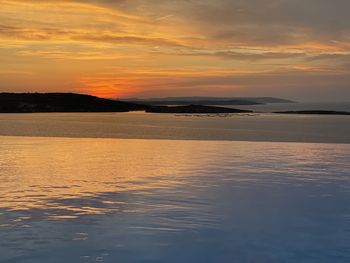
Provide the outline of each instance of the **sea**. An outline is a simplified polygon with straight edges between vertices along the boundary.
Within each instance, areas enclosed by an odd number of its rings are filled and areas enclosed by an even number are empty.
[[[134,113],[70,113],[0,114],[0,263],[118,262],[135,263],[185,262],[262,263],[289,263],[350,262],[350,116],[287,115],[272,114],[262,111],[258,114],[224,115],[186,115]]]

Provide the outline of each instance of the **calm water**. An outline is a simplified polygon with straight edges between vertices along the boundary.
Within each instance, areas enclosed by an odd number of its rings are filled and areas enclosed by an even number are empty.
[[[136,140],[74,138],[0,137],[0,262],[32,263],[43,262],[222,262],[313,262],[350,262],[350,144],[320,144],[257,142]],[[23,117],[23,125],[29,121]]]
[[[13,136],[76,137],[103,138],[163,139],[191,140],[217,140],[295,142],[313,142],[350,143],[350,116],[291,115],[265,114],[260,114],[252,116],[242,115],[236,115],[229,117],[217,117],[179,116],[168,114],[149,114],[141,112],[134,113],[62,113],[40,114],[0,114],[0,135]]]

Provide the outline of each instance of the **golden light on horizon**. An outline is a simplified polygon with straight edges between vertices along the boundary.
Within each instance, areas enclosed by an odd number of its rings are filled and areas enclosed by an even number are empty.
[[[85,93],[105,97],[151,97],[179,95],[250,96],[280,96],[292,98],[313,97],[309,94],[328,98],[330,93],[336,100],[349,93],[350,69],[347,62],[350,54],[348,16],[341,10],[347,10],[348,4],[343,2],[310,4],[292,1],[267,1],[262,7],[262,1],[250,0],[245,2],[233,0],[205,1],[134,1],[78,1],[0,0],[0,69],[1,91],[18,92],[40,92],[61,91]],[[294,5],[310,16],[295,12]],[[108,73],[109,78],[100,78]],[[263,8],[264,16],[258,7]],[[332,11],[324,13],[327,8]]]

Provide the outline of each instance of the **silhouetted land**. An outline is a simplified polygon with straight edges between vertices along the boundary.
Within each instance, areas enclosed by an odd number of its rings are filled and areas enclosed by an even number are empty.
[[[264,103],[258,103],[253,101],[235,100],[223,100],[225,101],[217,100],[197,100],[199,101],[191,100],[178,101],[174,100],[155,101],[149,100],[138,100],[134,101],[129,101],[127,102],[138,103],[142,103],[150,105],[163,105],[161,106],[170,105],[178,106],[183,105],[205,105],[221,105],[225,106],[234,105],[261,105]]]
[[[333,111],[315,110],[304,110],[300,111],[287,111],[275,112],[273,113],[284,114],[306,114],[323,115],[350,115],[350,112],[340,111]]]
[[[199,105],[258,105],[272,103],[293,103],[293,101],[284,99],[269,97],[233,97],[229,98],[221,97],[167,97],[165,98],[157,98],[143,99],[133,98],[125,99],[125,101],[136,103],[142,103],[150,105],[188,105],[192,104]]]
[[[195,113],[207,113],[211,114],[220,113],[250,113],[254,111],[212,106],[207,106],[197,103],[193,103],[189,105],[173,106],[150,105],[139,103],[106,99],[96,97],[88,95],[69,93],[0,93],[0,113],[24,113],[47,112],[117,112],[140,111],[144,111],[152,113]],[[295,114],[346,115],[350,115],[350,112],[340,111],[312,110],[305,110],[301,111],[285,111],[273,112],[280,114]],[[198,98],[204,97],[192,97],[198,102],[204,102]],[[158,102],[161,104],[167,104],[168,101]],[[264,98],[272,100],[275,98]],[[183,98],[175,98],[180,100]]]
[[[70,93],[0,93],[0,112],[5,113],[22,113],[45,112],[124,112],[140,110],[146,110],[147,106],[140,104],[105,99],[92,96]]]
[[[163,106],[152,106],[143,104],[121,101],[100,98],[88,95],[69,93],[0,93],[0,113],[24,113],[47,112],[114,112],[143,111],[157,113],[242,113],[251,112],[251,111],[209,106],[197,105],[178,106],[173,107]]]
[[[156,113],[208,113],[250,113],[253,111],[229,108],[219,107],[208,106],[198,105],[189,105],[185,106],[152,106],[146,110],[147,112]]]

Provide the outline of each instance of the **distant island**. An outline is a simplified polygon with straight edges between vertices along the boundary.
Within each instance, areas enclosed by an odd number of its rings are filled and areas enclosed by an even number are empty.
[[[151,105],[189,105],[193,104],[198,105],[221,105],[225,106],[240,105],[260,105],[272,103],[293,103],[293,101],[284,99],[269,97],[168,97],[164,98],[155,98],[143,99],[135,98],[123,99],[122,101],[130,102],[135,103],[141,103]]]
[[[252,113],[252,111],[229,108],[219,107],[210,106],[196,105],[187,105],[185,106],[152,106],[147,109],[146,112],[157,113],[175,113],[179,114],[179,113],[183,114],[194,113],[206,113],[210,114],[217,113]]]

